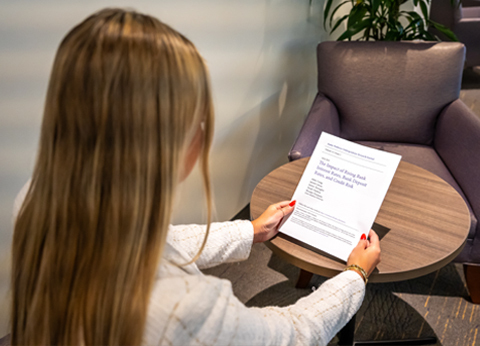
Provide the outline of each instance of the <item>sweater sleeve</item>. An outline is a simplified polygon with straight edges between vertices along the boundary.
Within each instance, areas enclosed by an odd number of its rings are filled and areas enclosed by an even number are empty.
[[[212,223],[205,247],[196,263],[199,268],[203,269],[215,266],[222,263],[239,261],[247,259],[250,253],[253,242],[253,226],[251,222],[246,220],[237,220],[237,221],[217,223]],[[190,258],[194,257],[200,248],[206,233],[206,225],[179,225],[170,227],[167,240],[174,248],[181,249]]]
[[[360,308],[365,292],[365,285],[359,275],[351,271],[346,271],[327,281],[310,295],[301,299],[291,306],[283,307],[248,308],[234,296],[229,281],[206,276],[190,276],[173,278],[160,281],[153,291],[145,334],[146,344],[186,345],[326,345]],[[174,279],[179,282],[167,282]],[[161,298],[168,297],[168,302]]]

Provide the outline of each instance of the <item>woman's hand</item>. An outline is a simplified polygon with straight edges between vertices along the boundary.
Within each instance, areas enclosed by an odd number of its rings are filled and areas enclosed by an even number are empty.
[[[275,236],[278,232],[278,227],[283,218],[291,213],[294,209],[295,201],[290,202],[288,201],[284,201],[279,203],[271,205],[256,219],[252,221],[254,229],[254,236],[253,243],[263,242],[270,239]]]
[[[357,245],[352,251],[349,257],[347,262],[347,266],[355,264],[359,266],[365,270],[368,276],[372,273],[375,268],[380,262],[380,253],[381,253],[379,237],[372,229],[369,233],[370,240],[365,239],[361,239]],[[359,274],[363,277],[360,271]]]

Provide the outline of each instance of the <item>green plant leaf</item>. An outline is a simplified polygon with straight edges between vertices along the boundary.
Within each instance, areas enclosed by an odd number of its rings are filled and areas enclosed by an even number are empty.
[[[373,18],[374,17],[375,17],[378,10],[382,1],[380,0],[372,0],[371,5],[372,9],[371,13]]]
[[[347,27],[349,27],[353,26],[362,21],[364,17],[368,10],[363,4],[361,4],[354,6],[351,11],[348,18]]]
[[[428,6],[431,2],[431,0],[325,0],[324,27],[330,25],[332,33],[347,21],[345,30],[337,40],[351,40],[354,35],[362,34],[355,39],[362,40],[391,40],[391,41],[420,39],[429,40],[434,40],[436,37],[427,31],[428,25],[434,26],[452,40],[457,40],[454,34],[445,27],[437,23],[433,24],[429,19]],[[339,19],[333,17],[339,13],[339,9],[347,3],[353,4],[350,12]],[[399,6],[409,1],[413,4],[420,7],[421,12],[401,10]],[[452,0],[456,3],[460,0]]]
[[[341,41],[346,39],[350,39],[356,34],[367,28],[371,23],[371,19],[368,19],[361,21],[347,28],[347,30],[336,40]]]
[[[427,41],[437,41],[437,38],[429,32],[428,31],[424,31],[422,32],[423,36],[423,39]]]
[[[423,28],[424,21],[423,20],[420,16],[415,17],[410,17],[408,18],[409,22],[409,25],[405,28],[412,28],[415,32],[417,28]]]
[[[332,27],[332,24],[333,18],[336,13],[340,7],[346,4],[352,2],[349,0],[347,0],[343,2],[336,6],[336,8],[335,8],[330,16],[329,26]],[[324,23],[325,25],[325,22]]]
[[[333,28],[331,29],[330,34],[331,34],[339,27],[341,23],[347,19],[349,15],[347,14],[345,15],[336,21],[336,22]]]
[[[324,10],[324,20],[323,25],[324,23],[324,28],[326,31],[326,24],[329,12],[333,2],[333,0],[327,0],[326,3]]]
[[[413,19],[423,21],[422,17],[416,12],[414,11],[406,11],[404,12]]]
[[[449,29],[443,25],[440,24],[430,20],[427,22],[446,36],[452,41],[456,41],[457,42],[459,41],[455,34]]]
[[[420,0],[420,7],[425,20],[428,20],[429,16],[428,11],[428,7],[426,3],[422,0]]]
[[[385,41],[398,41],[399,39],[397,33],[396,33],[392,31],[387,31],[384,38]]]

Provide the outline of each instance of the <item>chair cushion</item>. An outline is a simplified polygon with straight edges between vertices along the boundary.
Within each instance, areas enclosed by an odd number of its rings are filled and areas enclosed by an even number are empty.
[[[402,160],[414,164],[427,170],[437,175],[451,185],[462,197],[466,203],[470,213],[471,220],[471,224],[468,236],[468,239],[472,239],[475,235],[478,220],[475,216],[470,205],[463,192],[441,159],[433,148],[429,146],[411,144],[395,143],[378,142],[364,141],[358,141],[357,143],[378,149],[402,155]]]
[[[351,140],[363,140],[420,144],[428,145],[432,144],[437,116],[446,105],[459,97],[465,50],[463,44],[454,42],[429,43],[423,42],[322,42],[317,47],[318,69],[318,90],[329,98],[337,108],[340,119],[341,137]]]

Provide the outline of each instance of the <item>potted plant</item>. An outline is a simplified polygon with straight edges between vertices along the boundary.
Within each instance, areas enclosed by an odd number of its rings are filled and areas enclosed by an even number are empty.
[[[355,37],[358,40],[372,41],[383,40],[390,41],[413,40],[423,40],[430,41],[440,39],[428,31],[429,26],[432,26],[441,32],[452,41],[458,41],[454,33],[446,27],[429,19],[428,7],[431,0],[326,0],[324,15],[324,28],[328,24],[331,29],[330,34],[338,29],[342,23],[346,22],[346,30],[339,36],[337,40],[351,40]],[[420,7],[423,17],[415,11],[402,9],[402,5],[413,2],[415,6]],[[339,18],[335,18],[338,10],[349,4],[353,6],[349,13]]]

